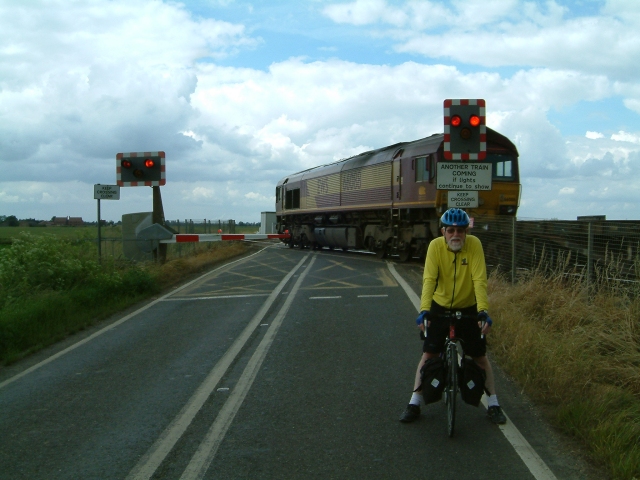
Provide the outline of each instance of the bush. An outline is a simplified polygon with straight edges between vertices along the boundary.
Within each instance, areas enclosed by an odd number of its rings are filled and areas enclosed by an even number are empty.
[[[0,362],[12,361],[29,352],[54,342],[69,334],[79,330],[145,296],[159,291],[158,283],[154,275],[143,267],[134,264],[117,267],[112,260],[101,264],[97,262],[90,241],[73,242],[50,235],[38,236],[24,235],[10,247],[0,250]]]
[[[57,291],[70,289],[76,285],[99,278],[102,272],[100,266],[93,257],[89,242],[83,241],[73,245],[69,240],[50,235],[34,236],[23,232],[19,239],[15,240],[11,246],[0,250],[0,309],[10,298],[21,298],[39,292],[51,290]]]

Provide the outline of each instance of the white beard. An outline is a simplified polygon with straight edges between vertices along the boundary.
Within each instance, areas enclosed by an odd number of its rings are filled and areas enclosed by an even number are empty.
[[[450,250],[454,252],[457,252],[461,250],[464,246],[464,240],[463,240],[458,237],[452,237],[451,239],[447,240],[447,244]]]

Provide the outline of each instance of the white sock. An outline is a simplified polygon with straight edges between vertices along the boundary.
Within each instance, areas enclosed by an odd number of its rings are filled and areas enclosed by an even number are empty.
[[[422,394],[414,392],[409,403],[413,405],[421,406],[423,402],[423,398]]]
[[[497,398],[497,395],[494,394],[489,396],[488,399],[487,404],[488,402],[488,407],[496,406],[500,406],[499,405]]]

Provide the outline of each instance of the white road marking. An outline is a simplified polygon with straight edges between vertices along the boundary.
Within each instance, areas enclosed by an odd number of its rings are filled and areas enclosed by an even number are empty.
[[[333,299],[338,299],[343,298],[340,296],[321,296],[317,297],[309,297],[310,300],[316,300]]]
[[[498,425],[501,431],[533,475],[538,480],[555,480],[557,478],[515,426],[503,409],[503,413],[507,419],[507,423],[503,425]],[[481,400],[485,408],[489,408],[484,394]]]
[[[285,277],[274,290],[256,314],[231,346],[217,363],[204,381],[174,419],[158,438],[127,476],[127,480],[141,480],[150,478],[178,441],[215,388],[264,317],[281,292],[285,285],[307,259],[309,255],[306,255]]]
[[[504,414],[507,419],[507,424],[499,426],[501,431],[533,475],[536,480],[557,480],[554,474],[539,456],[511,421],[503,409]],[[387,261],[388,268],[396,280],[404,290],[412,303],[418,312],[420,311],[420,299],[403,278],[396,271],[393,263]],[[481,401],[486,409],[488,407],[485,394]]]
[[[180,301],[203,300],[209,300],[226,299],[239,298],[260,297],[264,297],[269,296],[268,292],[263,294],[244,294],[234,295],[216,296],[194,297],[190,297],[168,298],[162,300],[164,301]]]
[[[359,295],[356,297],[361,298],[385,298],[389,296],[387,294],[383,294],[381,295]]]
[[[49,363],[63,356],[81,346],[93,340],[99,336],[113,329],[160,302],[164,301],[169,297],[186,288],[205,277],[217,271],[228,267],[233,264],[245,261],[254,256],[259,254],[267,248],[265,248],[257,252],[229,263],[210,271],[195,279],[183,285],[169,293],[149,303],[143,307],[96,332],[82,340],[36,364],[16,375],[0,383],[0,389],[21,378]]]
[[[191,480],[203,478],[217,451],[227,431],[245,398],[276,335],[306,275],[316,258],[315,254],[304,271],[301,275],[300,275],[286,300],[246,366],[236,386],[223,406],[200,446],[183,473],[180,480]]]

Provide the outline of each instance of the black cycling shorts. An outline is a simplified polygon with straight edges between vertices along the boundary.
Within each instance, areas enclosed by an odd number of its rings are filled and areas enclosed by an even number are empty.
[[[463,318],[456,321],[456,337],[461,340],[462,346],[466,354],[474,358],[486,355],[486,338],[482,337],[480,328],[476,319],[477,315],[477,305],[467,308],[455,309],[452,311],[461,311],[463,315],[469,315],[474,318]],[[449,334],[449,326],[450,320],[446,318],[439,318],[437,313],[443,313],[449,311],[433,301],[429,318],[430,323],[423,346],[423,352],[437,354],[443,351],[445,340]]]

